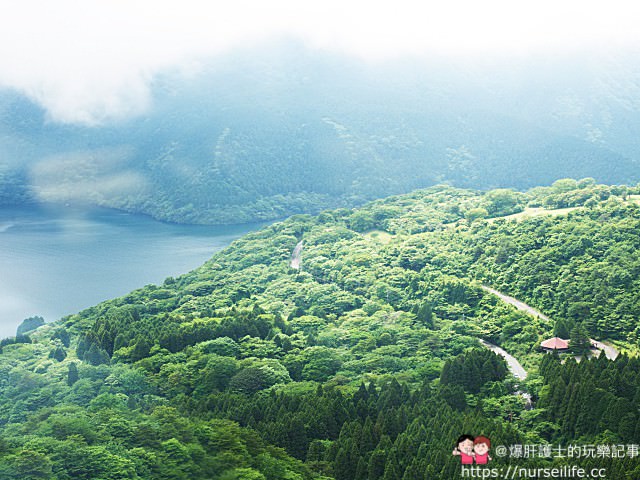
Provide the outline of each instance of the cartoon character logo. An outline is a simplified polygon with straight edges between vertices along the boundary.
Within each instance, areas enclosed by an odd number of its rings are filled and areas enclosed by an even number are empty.
[[[456,443],[456,447],[454,449],[452,453],[453,455],[460,456],[461,464],[466,465],[473,464],[474,458],[474,437],[468,434],[464,434],[459,437]]]
[[[481,465],[486,465],[491,458],[489,454],[491,443],[490,439],[485,436],[479,436],[474,438],[472,435],[464,434],[459,437],[452,454],[460,457],[462,465],[470,465],[474,463]]]
[[[478,464],[487,464],[491,458],[488,452],[490,448],[491,443],[489,438],[484,436],[479,436],[474,439],[474,445],[473,447],[475,463]]]

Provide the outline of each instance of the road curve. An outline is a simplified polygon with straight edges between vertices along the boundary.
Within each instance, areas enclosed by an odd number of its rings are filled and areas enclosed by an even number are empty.
[[[482,339],[479,339],[480,343],[485,347],[504,358],[507,363],[509,370],[515,378],[519,381],[525,380],[528,374],[519,361],[505,351],[504,349]],[[526,409],[530,409],[533,408],[532,395],[526,391],[526,387],[522,387],[514,394],[519,396],[524,400]]]
[[[618,350],[614,347],[595,340],[591,339],[591,342],[594,347],[604,352],[606,357],[611,360],[615,360],[619,354]]]
[[[504,294],[488,286],[482,285],[482,288],[486,291],[491,293],[497,296],[507,303],[508,303],[514,306],[519,310],[524,311],[532,315],[543,319],[551,322],[551,319],[537,310],[530,306],[514,298]]]
[[[519,361],[500,347],[481,339],[480,340],[481,344],[495,353],[501,356],[506,360],[508,367],[510,371],[518,380],[525,380],[528,374]]]
[[[482,289],[497,296],[505,302],[510,304],[517,308],[517,309],[548,321],[552,321],[550,318],[532,307],[514,298],[504,294],[492,288],[482,284]],[[590,339],[593,346],[599,350],[604,352],[606,357],[611,360],[614,360],[619,354],[618,350],[613,346],[607,345],[602,342]]]

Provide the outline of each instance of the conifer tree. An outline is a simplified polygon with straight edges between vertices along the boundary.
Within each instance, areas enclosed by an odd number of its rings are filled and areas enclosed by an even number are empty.
[[[68,367],[67,384],[71,387],[79,378],[78,370],[76,365],[74,362],[70,362]]]
[[[577,355],[583,355],[587,354],[590,350],[591,345],[588,333],[582,324],[578,324],[571,330],[570,337],[570,345],[569,345],[571,352]]]

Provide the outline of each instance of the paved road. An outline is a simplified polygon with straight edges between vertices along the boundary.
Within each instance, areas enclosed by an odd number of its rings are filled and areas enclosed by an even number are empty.
[[[524,311],[534,316],[541,318],[545,320],[552,321],[550,318],[532,307],[512,297],[506,295],[490,287],[483,285],[482,288],[486,291],[491,293],[497,296],[507,303],[508,303],[514,306],[519,310]],[[620,354],[614,347],[595,340],[591,339],[591,343],[598,349],[604,352],[607,358],[613,360]]]
[[[591,339],[591,343],[598,349],[604,352],[606,357],[611,360],[614,360],[619,354],[616,348],[612,346],[604,344],[604,343]]]
[[[519,362],[519,361],[509,354],[503,349],[500,347],[481,339],[480,340],[481,344],[495,353],[503,357],[506,361],[509,369],[514,376],[519,380],[524,380],[527,376],[527,372]]]
[[[480,339],[481,344],[495,353],[503,357],[506,361],[510,371],[517,380],[525,380],[528,373],[519,362],[519,361],[505,351],[504,349],[482,339]],[[515,395],[522,397],[525,403],[525,408],[529,409],[533,408],[532,396],[522,388],[515,392]]]
[[[490,287],[483,285],[482,288],[487,291],[497,296],[507,303],[508,303],[514,306],[519,310],[524,311],[534,316],[541,318],[545,320],[551,321],[551,319],[537,310],[530,306],[512,297],[506,295]]]

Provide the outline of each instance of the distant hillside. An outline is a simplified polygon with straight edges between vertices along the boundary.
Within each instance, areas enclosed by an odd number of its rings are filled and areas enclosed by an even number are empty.
[[[141,117],[95,127],[56,124],[27,99],[9,91],[0,92],[0,200],[1,204],[35,201],[70,203],[89,203],[145,213],[164,220],[201,223],[237,223],[361,204],[366,201],[444,182],[461,187],[484,189],[503,187],[524,189],[565,177],[593,177],[604,183],[633,183],[640,179],[638,163],[640,116],[636,90],[640,76],[631,58],[558,59],[544,64],[530,61],[461,65],[441,59],[410,66],[402,62],[374,66],[341,57],[320,54],[301,47],[272,46],[257,52],[242,52],[214,60],[189,74],[169,72],[152,80],[153,107]]]

